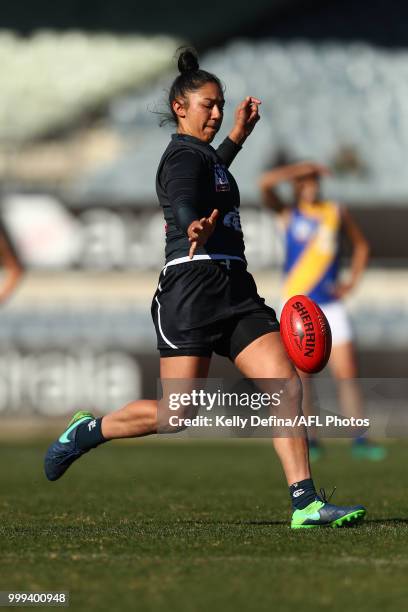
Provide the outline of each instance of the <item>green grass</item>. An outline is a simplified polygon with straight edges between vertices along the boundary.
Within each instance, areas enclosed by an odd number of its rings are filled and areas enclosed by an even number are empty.
[[[338,488],[334,502],[366,504],[369,512],[366,522],[358,528],[291,531],[288,527],[289,506],[286,486],[270,445],[264,441],[185,441],[173,439],[108,444],[84,457],[58,483],[47,483],[42,473],[43,443],[2,444],[0,451],[0,590],[70,590],[72,610],[126,610],[179,612],[291,610],[405,610],[408,593],[408,496],[406,486],[407,449],[403,443],[390,445],[389,457],[380,464],[351,460],[346,444],[332,444],[326,458],[315,466],[315,484]]]

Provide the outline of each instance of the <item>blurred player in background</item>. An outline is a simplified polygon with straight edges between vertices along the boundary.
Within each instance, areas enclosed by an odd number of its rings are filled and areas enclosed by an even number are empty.
[[[359,386],[355,380],[358,373],[351,326],[342,300],[359,282],[368,262],[369,254],[368,242],[348,210],[335,202],[323,199],[320,193],[320,178],[331,173],[326,166],[310,162],[302,162],[278,167],[260,176],[259,184],[265,206],[278,214],[285,232],[286,241],[283,294],[284,301],[297,294],[307,295],[320,305],[328,320],[332,331],[333,343],[329,366],[337,384],[341,409],[344,416],[363,417],[363,404]],[[358,458],[381,460],[385,455],[385,448],[371,443],[366,437],[362,436],[353,440],[352,455]],[[351,262],[347,281],[341,283],[338,278],[341,240],[343,234],[352,247]],[[277,184],[288,181],[293,187],[295,204],[291,206],[282,201],[276,191]],[[306,414],[311,414],[313,401],[311,386],[306,373],[300,372],[303,380],[304,392],[303,409]],[[311,460],[317,460],[322,454],[322,447],[316,437],[316,432],[309,431]]]
[[[0,264],[2,268],[2,279],[0,283],[0,304],[3,304],[12,294],[19,283],[23,273],[23,269],[20,261],[8,232],[0,218]]]

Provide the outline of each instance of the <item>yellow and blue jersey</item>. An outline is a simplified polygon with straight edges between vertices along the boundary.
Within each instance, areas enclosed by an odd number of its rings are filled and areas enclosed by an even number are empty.
[[[336,300],[333,290],[337,279],[339,268],[339,242],[341,226],[341,216],[339,206],[330,200],[313,204],[302,202],[292,210],[286,230],[286,256],[284,268],[285,278],[283,293],[285,299],[297,294],[307,295],[320,304],[325,304]]]

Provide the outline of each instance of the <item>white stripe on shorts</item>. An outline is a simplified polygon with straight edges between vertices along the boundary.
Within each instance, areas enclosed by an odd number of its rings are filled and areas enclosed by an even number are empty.
[[[164,335],[161,324],[160,313],[161,305],[156,295],[155,299],[158,305],[158,325],[160,333],[163,339],[166,343],[169,346],[174,349],[180,348],[171,343],[165,335]]]

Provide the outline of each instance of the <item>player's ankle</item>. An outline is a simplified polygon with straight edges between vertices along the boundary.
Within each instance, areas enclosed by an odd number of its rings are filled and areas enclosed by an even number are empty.
[[[310,478],[294,483],[289,486],[289,491],[291,499],[293,510],[302,510],[311,503],[315,501],[317,497],[317,493],[312,479]]]
[[[102,418],[97,418],[85,422],[78,426],[75,441],[78,447],[82,450],[88,450],[94,448],[107,441],[107,440],[102,433]]]

